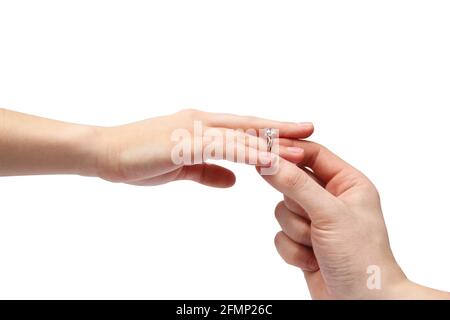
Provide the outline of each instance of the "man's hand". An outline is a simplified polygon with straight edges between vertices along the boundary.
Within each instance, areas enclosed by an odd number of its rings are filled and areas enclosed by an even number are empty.
[[[372,183],[360,172],[349,165],[325,148],[315,143],[304,141],[287,141],[283,143],[304,149],[305,157],[298,166],[279,158],[279,169],[276,175],[263,175],[264,179],[284,195],[284,200],[276,206],[275,215],[283,230],[276,235],[275,242],[278,251],[287,263],[303,269],[312,298],[317,299],[371,299],[450,298],[448,294],[421,287],[408,281],[395,260],[390,248],[387,232],[383,218],[378,192]]]

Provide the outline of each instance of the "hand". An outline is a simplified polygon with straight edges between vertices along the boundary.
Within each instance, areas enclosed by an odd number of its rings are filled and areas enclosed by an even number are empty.
[[[349,165],[325,148],[315,143],[304,141],[285,141],[285,143],[304,149],[304,157],[298,166],[279,158],[279,171],[274,175],[263,175],[265,180],[285,195],[284,201],[278,204],[275,211],[276,217],[283,230],[276,235],[275,243],[279,253],[287,263],[303,269],[312,298],[317,299],[407,299],[418,298],[423,299],[450,298],[449,294],[430,289],[414,284],[408,280],[396,262],[390,248],[388,237],[382,213],[378,192],[372,183],[360,172]]]
[[[309,123],[300,124],[274,121],[250,117],[245,117],[226,114],[218,114],[203,112],[195,110],[185,110],[175,114],[146,120],[130,124],[108,128],[100,128],[97,143],[97,158],[98,176],[110,181],[123,182],[136,185],[157,185],[176,180],[192,180],[209,186],[220,187],[228,187],[234,184],[235,180],[234,174],[225,168],[215,165],[202,163],[208,159],[203,156],[206,147],[211,149],[211,144],[216,142],[206,139],[205,132],[212,129],[225,135],[225,129],[233,129],[236,135],[242,138],[240,143],[231,145],[222,140],[225,149],[234,148],[234,151],[256,150],[265,140],[236,130],[260,129],[267,128],[279,129],[280,137],[295,139],[305,138],[311,135],[314,127]],[[171,139],[172,133],[178,129],[185,129],[193,137],[203,139],[203,143],[196,147],[189,148],[188,161],[176,165],[171,156],[176,142]],[[304,155],[298,149],[280,145],[279,151],[281,156],[291,161],[297,162]],[[201,132],[195,132],[194,121],[201,121],[203,127]],[[271,159],[263,159],[264,154],[259,153],[257,160],[259,164]],[[251,163],[247,151],[244,163]],[[225,158],[226,152],[218,156],[218,159]],[[197,158],[200,162],[192,162]],[[239,161],[236,157],[232,161]]]

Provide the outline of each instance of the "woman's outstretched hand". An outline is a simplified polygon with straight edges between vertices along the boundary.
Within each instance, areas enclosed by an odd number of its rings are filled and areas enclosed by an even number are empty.
[[[210,159],[222,159],[251,164],[270,165],[271,156],[266,153],[265,139],[257,135],[265,128],[273,128],[279,131],[280,140],[287,141],[305,138],[313,133],[312,123],[279,122],[252,117],[210,113],[190,109],[181,111],[171,115],[154,118],[115,127],[101,127],[72,124],[0,109],[0,175],[51,174],[66,173],[100,177],[106,180],[144,186],[161,184],[176,180],[192,180],[209,186],[220,187],[228,187],[234,184],[235,178],[232,172],[222,167],[205,162]],[[279,145],[279,155],[290,161],[298,162],[304,157],[301,149]]]
[[[300,124],[274,121],[251,117],[247,117],[225,114],[209,113],[191,109],[181,111],[171,115],[151,119],[116,127],[102,129],[100,135],[98,162],[99,176],[105,179],[137,185],[157,185],[176,180],[192,180],[212,187],[228,187],[234,185],[235,177],[233,173],[227,169],[217,165],[204,163],[211,158],[222,159],[251,164],[250,151],[254,151],[256,164],[265,164],[270,165],[270,157],[267,157],[265,139],[246,132],[251,129],[257,135],[262,128],[274,128],[279,130],[280,137],[295,139],[305,138],[311,135],[314,127],[309,123]],[[303,156],[300,149],[280,146],[279,151],[281,156],[291,161],[299,161]],[[186,154],[179,158],[178,146],[182,146]],[[228,134],[236,135],[232,141],[225,140]],[[210,156],[204,154],[207,150],[214,150]],[[239,159],[236,155],[239,151],[244,156]]]

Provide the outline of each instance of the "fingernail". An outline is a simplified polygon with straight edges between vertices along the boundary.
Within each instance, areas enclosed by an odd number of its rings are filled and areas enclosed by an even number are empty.
[[[259,154],[259,160],[262,165],[270,165],[273,159],[274,159],[274,155],[271,153],[267,152],[263,152]]]
[[[304,152],[304,149],[297,147],[289,147],[287,148],[288,152],[293,153],[300,154]]]
[[[303,127],[309,127],[313,126],[313,123],[311,122],[301,122],[297,124],[298,126]]]

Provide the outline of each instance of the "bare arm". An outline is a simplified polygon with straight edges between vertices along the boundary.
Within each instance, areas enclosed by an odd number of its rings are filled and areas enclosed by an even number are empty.
[[[284,194],[284,200],[276,206],[275,215],[282,229],[275,238],[275,243],[279,253],[287,263],[302,269],[312,297],[316,299],[392,299],[421,300],[450,299],[450,293],[436,290],[413,283],[406,276],[397,263],[391,250],[377,190],[367,177],[321,145],[312,142],[294,141],[294,146],[304,149],[304,157],[299,165],[310,169],[306,171],[280,158],[278,174],[263,177],[267,182]]]
[[[47,174],[68,174],[95,175],[96,162],[95,141],[98,128],[91,126],[80,125],[51,120],[4,109],[0,109],[0,176]]]
[[[0,176],[48,174],[76,174],[90,176],[97,176],[109,181],[122,182],[143,186],[156,185],[176,180],[192,180],[209,186],[220,187],[228,187],[234,184],[234,174],[227,169],[216,165],[205,163],[175,163],[172,158],[172,151],[176,144],[172,139],[172,134],[179,129],[185,129],[190,136],[195,139],[194,123],[200,122],[205,131],[212,129],[221,132],[230,130],[244,139],[230,149],[248,150],[259,145],[261,138],[242,133],[240,130],[256,130],[269,127],[278,129],[282,138],[293,139],[306,138],[313,133],[312,123],[303,123],[281,122],[251,117],[211,113],[188,109],[170,115],[148,119],[128,124],[112,127],[99,127],[68,123],[43,118],[2,109],[0,109]],[[293,162],[299,161],[303,155],[295,148],[280,146],[279,151],[281,156]],[[200,144],[199,150],[189,148],[188,158],[196,158],[197,154],[203,155],[203,149],[206,145]],[[240,162],[240,160],[226,157],[224,152],[224,159]],[[260,161],[264,155],[259,153]],[[209,159],[201,158],[203,162]],[[220,151],[222,146],[217,144]],[[248,163],[248,159],[243,160]]]

